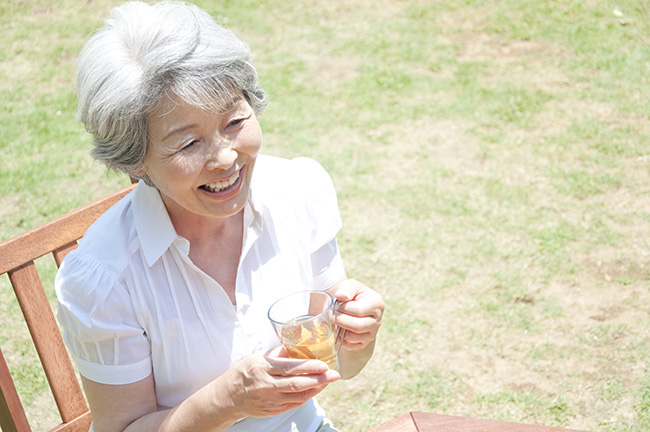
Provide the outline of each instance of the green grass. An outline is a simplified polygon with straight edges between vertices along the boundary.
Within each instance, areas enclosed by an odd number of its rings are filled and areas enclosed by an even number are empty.
[[[412,409],[599,431],[641,432],[650,429],[649,309],[650,139],[650,4],[647,0],[486,0],[346,2],[203,1],[197,2],[250,43],[261,80],[272,101],[261,119],[266,153],[289,157],[304,155],[317,159],[332,173],[345,225],[339,240],[349,274],[382,292],[388,304],[375,358],[357,379],[328,387],[320,400],[341,430],[362,431]],[[116,1],[11,1],[0,3],[0,153],[0,240],[7,239],[128,183],[124,176],[107,173],[89,158],[89,137],[75,120],[75,98],[72,81],[77,52]],[[0,278],[0,340],[37,430],[44,429],[52,410],[24,328],[16,325],[18,309],[5,277]],[[50,282],[55,270],[50,262],[40,265]]]

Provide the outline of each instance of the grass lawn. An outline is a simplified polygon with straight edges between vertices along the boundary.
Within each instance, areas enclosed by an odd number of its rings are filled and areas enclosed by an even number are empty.
[[[267,153],[286,157],[307,156],[320,160],[334,178],[344,223],[339,240],[349,274],[383,293],[387,308],[375,358],[358,378],[330,386],[319,399],[341,431],[361,431],[412,410],[462,415],[595,431],[640,432],[650,430],[650,122],[650,0],[494,0],[224,1],[197,1],[248,42],[271,103],[261,119]],[[80,47],[118,0],[11,0],[0,3],[0,221],[2,241],[129,183],[123,175],[111,174],[89,158],[90,139],[75,119],[74,67]],[[5,276],[0,279],[0,345],[14,373],[37,431],[53,422],[52,407],[25,329],[15,323],[18,309]],[[47,259],[39,266],[50,281],[56,269]]]

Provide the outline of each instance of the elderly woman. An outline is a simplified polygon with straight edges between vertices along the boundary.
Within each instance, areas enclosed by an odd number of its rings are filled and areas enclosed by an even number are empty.
[[[113,10],[104,28],[94,35],[81,52],[77,71],[78,117],[93,137],[94,157],[140,181],[136,189],[98,219],[86,234],[79,248],[67,256],[56,278],[60,322],[64,330],[64,338],[78,366],[94,420],[94,431],[335,431],[314,398],[330,383],[355,376],[370,359],[384,307],[381,296],[361,283],[347,279],[335,240],[341,224],[332,182],[319,164],[306,158],[288,160],[260,155],[262,136],[257,118],[268,101],[258,82],[247,45],[197,7],[181,2],[163,2],[153,6],[131,1]],[[304,289],[325,290],[342,303],[336,323],[346,331],[336,372],[319,360],[290,359],[267,320],[267,308],[283,294]]]

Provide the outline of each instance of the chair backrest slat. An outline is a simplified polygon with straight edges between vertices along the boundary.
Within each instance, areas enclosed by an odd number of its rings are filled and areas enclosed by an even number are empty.
[[[48,432],[88,432],[92,420],[90,411],[86,412],[77,418],[67,423],[59,425],[49,430]]]
[[[107,209],[133,189],[134,184],[126,188],[105,197],[97,201],[82,207],[4,242],[0,246],[0,274],[4,274],[10,270],[69,244],[73,241],[80,239],[91,224]]]
[[[74,241],[57,249],[52,251],[57,267],[60,267],[61,264],[66,255],[77,247],[78,245],[77,241]]]
[[[0,350],[0,426],[3,432],[27,432],[31,431],[27,418],[14,384],[8,367],[3,354]]]
[[[52,252],[58,267],[66,255],[77,247],[77,242],[93,222],[111,206],[133,189],[136,185],[131,185],[93,203],[80,208],[0,244],[0,274],[7,273],[25,320],[58,409],[62,423],[53,427],[49,432],[87,432],[91,422],[91,417],[75,372],[62,339],[55,317],[34,262],[38,258]],[[4,356],[0,353],[0,425],[3,432],[29,432],[31,429]]]
[[[87,407],[72,365],[68,358],[68,354],[61,337],[55,337],[51,335],[59,335],[59,329],[40,279],[33,261],[9,272],[9,277],[25,319],[61,416],[64,423],[72,420],[87,411]]]

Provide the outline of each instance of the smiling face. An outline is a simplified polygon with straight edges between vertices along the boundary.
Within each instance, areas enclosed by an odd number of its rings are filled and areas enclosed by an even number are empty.
[[[163,101],[154,113],[147,118],[149,140],[144,163],[144,172],[158,189],[177,231],[180,225],[187,225],[205,218],[225,218],[235,215],[243,209],[247,201],[254,164],[262,142],[261,129],[253,110],[244,98],[239,98],[226,112],[220,113],[207,111],[173,97]]]

